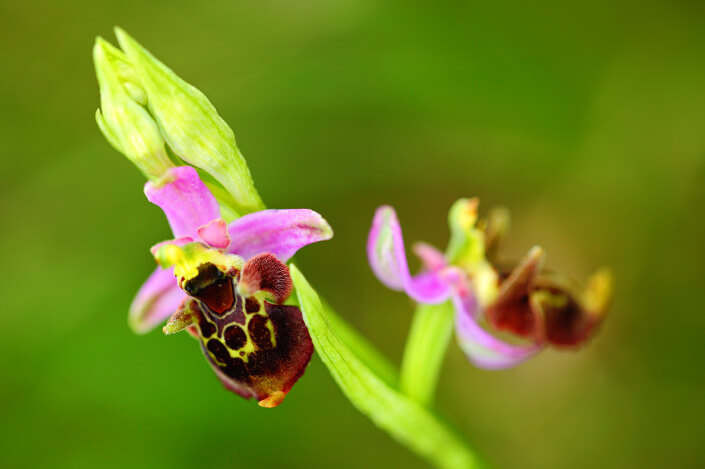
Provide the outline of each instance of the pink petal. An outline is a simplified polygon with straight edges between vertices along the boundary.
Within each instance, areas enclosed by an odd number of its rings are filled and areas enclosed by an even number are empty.
[[[273,254],[284,263],[301,248],[312,243],[330,239],[333,234],[332,229],[321,215],[314,211],[306,209],[287,209],[285,210],[265,210],[246,215],[230,223],[228,230],[231,242],[228,252],[239,255],[246,259],[250,258],[258,254],[268,252]]]
[[[538,343],[525,346],[509,344],[495,337],[479,325],[476,320],[477,312],[477,306],[474,296],[470,293],[467,283],[456,284],[456,291],[452,298],[456,311],[456,333],[461,347],[470,361],[478,367],[488,369],[501,369],[515,366],[540,351],[542,347]]]
[[[447,266],[447,262],[443,253],[434,247],[424,242],[418,242],[414,244],[413,249],[414,253],[420,258],[425,269],[435,272]]]
[[[414,277],[410,275],[406,258],[403,238],[400,226],[394,209],[388,206],[382,206],[376,211],[368,238],[367,249],[369,263],[376,276],[383,284],[392,289],[405,292],[412,298],[421,303],[438,303],[447,299],[452,291],[437,272],[425,272]]]
[[[159,206],[164,211],[175,237],[189,236],[195,237],[198,228],[208,224],[211,220],[220,218],[220,210],[215,198],[200,179],[195,169],[189,166],[183,166],[169,169],[168,182],[159,186],[151,182],[146,183],[144,191],[149,201]]]
[[[186,294],[179,288],[172,269],[165,269],[157,268],[141,287],[131,305],[129,312],[129,324],[136,333],[146,333],[165,320],[174,313],[186,298]]]
[[[230,243],[230,238],[227,229],[227,225],[221,218],[213,220],[207,224],[198,228],[197,232],[202,241],[215,248],[224,249],[228,247]]]

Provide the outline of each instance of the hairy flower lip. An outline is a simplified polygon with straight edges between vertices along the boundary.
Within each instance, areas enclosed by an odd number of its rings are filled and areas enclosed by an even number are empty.
[[[228,265],[216,266],[208,262],[199,265],[197,276],[185,282],[179,278],[179,283],[190,296],[171,317],[164,329],[164,333],[171,334],[192,326],[196,328],[196,337],[206,358],[223,384],[229,389],[246,398],[256,398],[262,407],[270,408],[279,405],[306,368],[313,352],[313,346],[298,307],[281,304],[291,291],[291,280],[288,267],[271,254],[265,253],[252,258],[240,269]],[[273,285],[285,285],[289,288],[272,295],[273,303],[264,299],[262,289]],[[250,289],[245,295],[238,286],[249,277],[255,279],[249,281]],[[238,258],[232,260],[240,266]]]

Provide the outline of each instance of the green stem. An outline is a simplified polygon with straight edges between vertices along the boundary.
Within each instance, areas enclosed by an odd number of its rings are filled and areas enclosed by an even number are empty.
[[[436,305],[420,305],[416,309],[407,341],[402,361],[400,380],[400,390],[423,406],[431,406],[444,356],[453,331],[454,311],[449,301]]]
[[[487,467],[447,423],[430,409],[404,394],[376,373],[387,367],[384,358],[361,336],[349,326],[341,327],[344,322],[329,308],[324,307],[315,291],[295,266],[289,265],[296,290],[297,299],[317,353],[345,395],[358,410],[367,416],[377,425],[400,443],[438,468],[443,469],[477,469]],[[379,362],[374,365],[370,361]]]

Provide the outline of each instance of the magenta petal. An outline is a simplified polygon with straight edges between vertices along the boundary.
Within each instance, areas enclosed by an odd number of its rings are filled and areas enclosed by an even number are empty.
[[[414,244],[413,249],[414,253],[420,258],[425,269],[435,272],[447,266],[447,262],[443,253],[434,247],[424,242],[418,242]]]
[[[537,344],[522,346],[509,344],[493,336],[479,325],[475,318],[477,314],[477,305],[473,296],[464,285],[459,285],[458,291],[453,296],[453,302],[456,312],[456,334],[461,347],[470,361],[478,367],[488,369],[500,369],[512,367],[529,358],[541,350],[541,346]]]
[[[165,320],[175,312],[186,297],[185,293],[179,288],[172,269],[165,269],[157,268],[144,283],[138,292],[130,307],[129,314],[129,324],[136,333],[146,333]]]
[[[202,241],[213,247],[220,249],[224,249],[228,247],[230,243],[230,238],[227,229],[226,223],[221,219],[214,219],[206,225],[198,228],[197,232]]]
[[[428,303],[438,303],[446,300],[450,294],[450,290],[447,283],[443,281],[442,277],[435,272],[422,272],[410,278],[405,283],[404,291],[412,298],[419,302]]]
[[[175,237],[190,236],[195,237],[198,228],[208,224],[211,220],[220,218],[220,210],[215,198],[200,179],[195,169],[189,166],[181,166],[169,170],[169,174],[165,177],[168,182],[160,186],[149,181],[145,186],[145,194],[149,201],[159,206],[164,211]]]
[[[330,239],[333,234],[332,229],[321,215],[314,211],[306,209],[287,209],[285,210],[264,210],[246,215],[230,223],[228,230],[231,242],[228,252],[239,255],[246,259],[250,258],[258,254],[268,252],[273,254],[284,263],[290,258],[301,248],[312,243]]]
[[[450,288],[447,283],[442,280],[438,272],[424,272],[414,277],[410,275],[406,258],[402,233],[394,209],[388,206],[382,206],[376,211],[368,238],[367,249],[369,263],[376,276],[383,284],[392,289],[405,292],[412,298],[421,303],[438,303],[447,299],[450,294]]]

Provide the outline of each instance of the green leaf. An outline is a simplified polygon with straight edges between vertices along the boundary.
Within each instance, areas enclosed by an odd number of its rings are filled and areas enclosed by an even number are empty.
[[[452,469],[481,467],[479,460],[457,435],[432,412],[392,387],[370,369],[344,340],[345,333],[339,335],[327,318],[326,313],[317,294],[297,268],[292,264],[290,268],[302,313],[317,352],[342,391],[356,408],[403,445],[431,462],[438,467]]]

